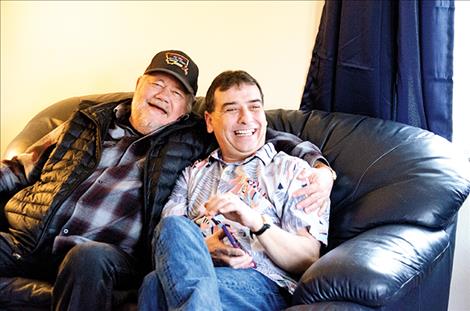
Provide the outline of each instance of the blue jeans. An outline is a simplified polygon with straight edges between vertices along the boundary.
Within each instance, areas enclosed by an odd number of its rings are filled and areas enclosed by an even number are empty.
[[[66,255],[59,267],[52,294],[52,310],[112,310],[113,306],[113,289],[130,289],[135,283],[139,275],[136,269],[137,263],[135,259],[117,247],[106,243],[96,242],[91,241],[81,244],[75,245]]]
[[[156,269],[146,276],[139,292],[139,310],[167,310],[172,309],[193,310],[279,310],[286,307],[288,295],[286,290],[280,288],[277,284],[254,269],[235,269],[228,267],[214,267],[210,255],[199,228],[191,221],[183,217],[171,216],[161,220],[156,229],[154,240]]]

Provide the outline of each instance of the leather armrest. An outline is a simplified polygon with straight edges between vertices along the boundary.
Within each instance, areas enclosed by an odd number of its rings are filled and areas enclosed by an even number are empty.
[[[418,284],[425,273],[438,263],[441,256],[450,246],[450,240],[445,230],[432,231],[425,228],[406,225],[388,225],[371,229],[340,245],[323,256],[304,273],[294,294],[293,304],[310,304],[323,301],[348,301],[371,307],[376,307],[384,305],[399,298],[412,288]]]
[[[309,305],[299,305],[291,306],[283,311],[336,311],[340,310],[353,311],[377,311],[377,309],[367,307],[349,302],[335,301],[333,302],[322,302],[316,303]]]
[[[0,306],[4,307],[8,310],[42,310],[50,308],[50,300],[52,288],[51,284],[46,282],[18,277],[0,277]]]
[[[10,142],[5,151],[3,158],[9,159],[25,150],[39,139],[69,118],[78,107],[80,103],[85,100],[97,103],[102,103],[110,101],[126,99],[127,98],[131,98],[133,94],[132,92],[116,92],[114,93],[98,94],[75,97],[71,97],[52,104],[37,114],[30,120],[19,134]]]

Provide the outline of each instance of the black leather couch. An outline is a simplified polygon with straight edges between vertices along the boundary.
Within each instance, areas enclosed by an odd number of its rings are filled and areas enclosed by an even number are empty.
[[[290,110],[268,110],[267,114],[270,126],[293,133],[318,145],[338,174],[331,196],[332,204],[328,247],[322,250],[322,257],[305,272],[293,297],[294,306],[288,310],[447,310],[454,252],[457,213],[470,192],[470,166],[467,159],[460,157],[449,142],[427,131],[393,122],[355,115],[315,111],[307,113]],[[10,156],[22,151],[40,136],[65,120],[75,108],[81,99],[90,99],[100,102],[130,97],[133,93],[113,93],[70,98],[55,104],[38,114],[8,146],[6,155]],[[0,277],[0,309],[21,310],[47,309],[50,300],[51,284],[37,280]],[[121,310],[134,308],[135,304],[121,304],[122,300],[117,298],[116,304]]]

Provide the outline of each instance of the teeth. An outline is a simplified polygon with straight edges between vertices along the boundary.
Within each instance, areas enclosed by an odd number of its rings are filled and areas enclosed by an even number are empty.
[[[235,133],[237,136],[249,136],[254,134],[255,130],[256,129],[248,129],[246,130],[236,130]]]

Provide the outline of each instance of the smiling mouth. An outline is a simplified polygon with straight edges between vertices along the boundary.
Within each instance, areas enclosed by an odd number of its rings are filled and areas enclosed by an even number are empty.
[[[148,104],[153,108],[154,108],[160,111],[164,114],[168,114],[168,113],[164,108],[157,104],[154,104],[150,102]]]
[[[250,136],[254,135],[257,130],[255,129],[247,129],[245,130],[238,130],[234,131],[235,135],[238,136]]]

